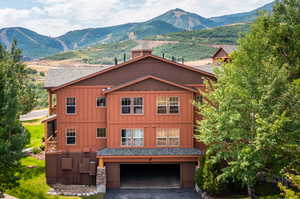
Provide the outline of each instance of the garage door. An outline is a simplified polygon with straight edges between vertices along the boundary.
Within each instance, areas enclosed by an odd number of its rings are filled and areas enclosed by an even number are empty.
[[[180,188],[180,164],[121,164],[120,166],[121,188],[128,189],[144,189],[151,188],[155,189],[162,188]]]

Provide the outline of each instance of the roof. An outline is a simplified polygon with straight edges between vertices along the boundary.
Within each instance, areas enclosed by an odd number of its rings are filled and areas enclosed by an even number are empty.
[[[55,114],[53,115],[52,115],[46,118],[41,121],[43,123],[55,120],[57,117],[57,115]]]
[[[170,81],[166,80],[150,75],[143,77],[120,85],[113,87],[103,92],[106,93],[104,94],[110,93],[117,90],[130,86],[134,84],[136,84],[145,80],[152,79],[159,81],[163,83],[171,85],[177,87],[193,92],[197,92],[196,90],[186,87]]]
[[[128,61],[114,66],[112,66],[105,68],[99,69],[99,70],[92,73],[88,70],[87,75],[81,75],[75,78],[75,76],[69,79],[67,73],[66,76],[68,77],[60,76],[60,77],[64,79],[68,79],[68,82],[67,80],[61,81],[63,80],[56,78],[58,77],[53,77],[53,75],[52,74],[48,75],[48,79],[45,88],[50,88],[52,87],[54,91],[84,80],[95,77],[96,76],[107,72],[113,70],[123,67],[127,65],[147,58],[151,58],[167,63],[175,65],[179,67],[185,68],[185,69],[200,73],[201,74],[212,78],[216,78],[214,74],[189,66],[168,60],[161,57],[155,56],[151,54],[149,55],[139,56]],[[53,80],[50,78],[54,78],[58,80]],[[56,81],[59,81],[59,83],[55,84]],[[74,73],[79,74],[79,71]],[[52,84],[49,83],[51,82]]]
[[[214,67],[216,67],[211,64],[207,65],[203,65],[197,66],[193,66],[194,68],[199,69],[206,72],[213,74],[215,74],[214,71]]]
[[[214,57],[223,49],[227,54],[228,55],[232,53],[233,51],[237,50],[237,46],[233,45],[222,45],[224,46],[220,46],[220,47],[212,57]]]
[[[97,152],[97,156],[199,156],[203,154],[199,149],[193,148],[104,148],[106,149],[98,150]]]
[[[55,69],[51,69],[49,70],[44,83],[44,88],[52,88],[60,86],[67,83],[75,80],[102,70],[106,69],[108,67],[65,67],[63,68]]]

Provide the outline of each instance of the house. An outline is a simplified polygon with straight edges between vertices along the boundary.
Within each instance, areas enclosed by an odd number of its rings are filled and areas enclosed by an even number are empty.
[[[195,109],[191,103],[195,100],[201,100],[197,90],[203,87],[203,80],[208,79],[215,80],[215,76],[209,72],[178,63],[151,54],[151,50],[143,49],[135,49],[132,53],[132,59],[120,64],[108,67],[68,68],[50,70],[44,83],[49,95],[49,108],[50,116],[43,121],[45,125],[46,149],[46,178],[49,185],[59,184],[74,185],[72,184],[96,185],[98,192],[103,192],[107,189],[114,188],[190,188],[194,187],[194,173],[203,150],[203,144],[197,142],[194,137],[194,127],[197,116]]]
[[[216,52],[212,57],[213,66],[214,65],[219,65],[223,63],[225,63],[229,61],[230,61],[230,57],[229,55],[233,53],[236,49],[237,51],[237,46],[231,45],[222,45],[224,46],[220,46],[218,50]]]

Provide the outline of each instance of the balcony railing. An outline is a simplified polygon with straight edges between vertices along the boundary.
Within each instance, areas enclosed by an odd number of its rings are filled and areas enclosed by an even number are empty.
[[[56,105],[54,105],[54,106],[49,108],[49,115],[57,114],[56,113]]]

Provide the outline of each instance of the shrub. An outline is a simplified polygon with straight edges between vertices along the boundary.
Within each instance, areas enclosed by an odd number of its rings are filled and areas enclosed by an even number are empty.
[[[44,78],[45,74],[44,72],[40,72],[40,76],[43,76]]]
[[[37,154],[41,152],[41,149],[38,147],[34,147],[32,151],[33,154]]]

